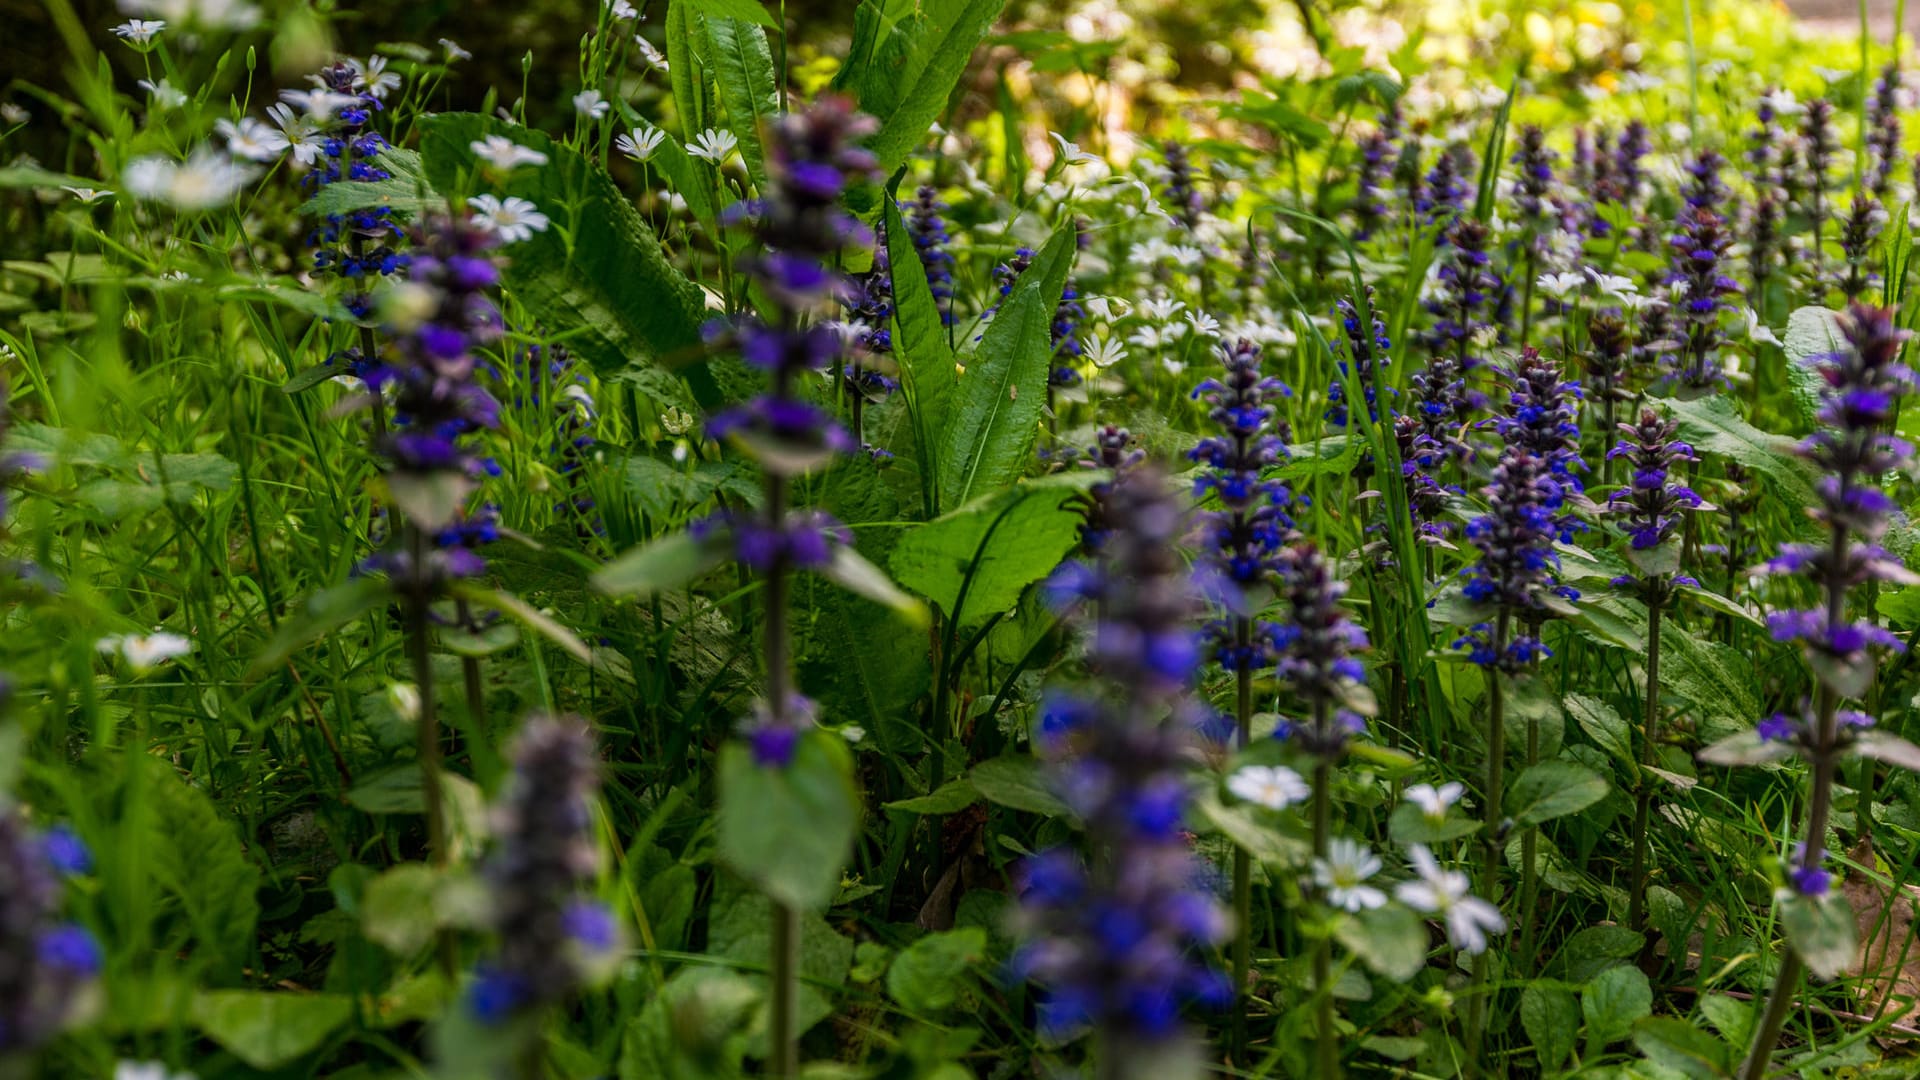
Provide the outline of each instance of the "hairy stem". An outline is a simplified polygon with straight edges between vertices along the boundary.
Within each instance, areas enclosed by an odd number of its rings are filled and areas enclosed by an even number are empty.
[[[1331,983],[1332,936],[1321,936],[1316,943],[1313,960],[1316,1025],[1316,1077],[1333,1078],[1339,1076],[1339,1050],[1334,1023],[1333,990]],[[1316,859],[1323,860],[1328,856],[1331,828],[1331,801],[1332,755],[1324,749],[1331,743],[1327,730],[1327,704],[1322,702],[1315,704],[1314,726],[1321,750],[1316,763],[1313,779],[1313,844]]]
[[[1644,930],[1646,915],[1646,881],[1650,817],[1653,786],[1648,769],[1652,765],[1659,734],[1660,714],[1660,635],[1663,605],[1657,598],[1649,604],[1648,654],[1646,664],[1645,715],[1640,749],[1629,881],[1629,897],[1628,928],[1636,932]]]
[[[1236,847],[1233,865],[1233,897],[1235,917],[1235,937],[1232,956],[1235,993],[1235,1003],[1231,1029],[1231,1047],[1237,1065],[1245,1055],[1248,1044],[1247,998],[1251,971],[1251,859],[1247,851]],[[1236,747],[1244,750],[1250,740],[1252,709],[1252,672],[1250,664],[1243,662],[1236,673]],[[1251,639],[1251,618],[1242,616],[1235,619],[1235,641],[1243,657]]]
[[[1505,724],[1503,679],[1497,670],[1488,670],[1489,702],[1488,754],[1485,814],[1488,818],[1484,841],[1482,876],[1479,888],[1486,898],[1497,905],[1499,865],[1502,855],[1501,816],[1504,799]],[[1488,987],[1491,958],[1489,952],[1483,951],[1475,958],[1472,980],[1474,993],[1469,1008],[1466,1049],[1470,1076],[1479,1075],[1481,1052],[1490,1005]],[[1496,621],[1492,645],[1495,657],[1504,657],[1511,614],[1503,607]]]

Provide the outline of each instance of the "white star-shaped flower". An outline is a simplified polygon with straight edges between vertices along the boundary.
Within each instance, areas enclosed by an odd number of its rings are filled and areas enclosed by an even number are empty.
[[[502,135],[492,134],[471,143],[470,148],[474,154],[502,172],[510,172],[523,165],[537,166],[546,164],[549,160],[547,154],[520,145]]]
[[[1379,908],[1387,902],[1387,896],[1379,889],[1364,883],[1382,868],[1382,861],[1365,845],[1344,836],[1330,839],[1326,857],[1313,860],[1313,880],[1333,907],[1352,912]]]
[[[577,112],[595,120],[603,118],[610,112],[611,106],[598,89],[587,89],[573,96],[572,103]]]
[[[689,148],[689,153],[716,166],[723,165],[737,149],[738,139],[733,133],[710,128],[703,131],[696,137],[694,145]]]
[[[1439,915],[1446,925],[1450,942],[1454,947],[1470,954],[1482,953],[1488,945],[1488,934],[1504,933],[1507,928],[1506,920],[1492,903],[1471,894],[1468,876],[1458,871],[1443,869],[1426,846],[1416,844],[1409,847],[1409,855],[1419,879],[1400,883],[1394,892],[1401,902],[1418,911]]]
[[[645,162],[651,159],[666,137],[664,129],[653,127],[642,130],[637,129],[630,133],[617,135],[614,140],[615,149],[636,162]]]
[[[1428,820],[1436,823],[1445,819],[1451,807],[1457,803],[1464,793],[1464,785],[1459,782],[1448,782],[1438,787],[1428,784],[1421,784],[1410,787],[1403,793],[1403,800],[1417,807]]]
[[[475,224],[483,230],[495,233],[505,245],[530,239],[536,232],[546,231],[550,223],[549,218],[538,210],[534,203],[521,197],[509,196],[503,200],[490,194],[482,194],[469,199],[470,206],[476,211]]]
[[[153,40],[166,26],[166,22],[162,20],[131,19],[112,28],[112,33],[143,51],[152,44]]]
[[[1311,794],[1311,789],[1297,772],[1284,766],[1268,766],[1248,765],[1235,772],[1227,781],[1228,790],[1241,800],[1279,811],[1303,800]]]

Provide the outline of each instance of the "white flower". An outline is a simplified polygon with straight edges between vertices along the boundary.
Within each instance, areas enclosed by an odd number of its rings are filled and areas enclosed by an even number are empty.
[[[736,150],[738,143],[737,137],[730,132],[709,128],[700,133],[696,138],[694,146],[689,149],[689,153],[716,166],[722,165]]]
[[[1160,237],[1153,237],[1133,245],[1128,254],[1128,262],[1136,266],[1151,267],[1164,260],[1171,258],[1175,252],[1173,246]]]
[[[514,243],[531,238],[534,233],[545,231],[549,224],[549,218],[538,211],[536,206],[528,200],[511,195],[502,200],[489,194],[473,196],[469,203],[478,213],[474,223],[485,231],[496,233],[503,243]]]
[[[1240,799],[1275,810],[1283,809],[1308,797],[1312,791],[1297,772],[1284,766],[1264,766],[1250,765],[1240,769],[1229,778],[1227,784],[1228,790]]]
[[[1449,782],[1438,787],[1428,784],[1421,784],[1410,787],[1403,794],[1404,801],[1418,807],[1428,820],[1436,823],[1445,819],[1450,808],[1456,804],[1464,793],[1464,785],[1459,782]]]
[[[163,1062],[153,1061],[134,1061],[125,1059],[116,1062],[112,1080],[196,1080],[195,1074],[189,1072],[172,1073]]]
[[[1632,93],[1660,89],[1665,85],[1665,81],[1659,77],[1640,71],[1630,71],[1621,78],[1621,88],[1624,93]]]
[[[636,34],[634,39],[644,61],[648,66],[666,74],[669,70],[669,63],[666,57],[662,52],[643,36]]]
[[[191,211],[209,209],[230,202],[257,172],[253,167],[235,163],[202,147],[184,163],[157,156],[144,157],[129,163],[123,176],[123,188],[138,198],[166,202],[178,209]]]
[[[1324,893],[1330,905],[1351,912],[1380,908],[1388,899],[1382,891],[1364,883],[1382,868],[1381,860],[1366,846],[1349,838],[1339,837],[1330,839],[1326,858],[1313,861],[1313,881]]]
[[[1123,313],[1127,307],[1131,306],[1129,301],[1115,297],[1097,296],[1087,298],[1084,303],[1087,310],[1095,319],[1109,322],[1119,313]]]
[[[27,109],[11,102],[0,102],[0,121],[9,124],[24,124],[31,118],[31,114]]]
[[[1185,309],[1185,303],[1169,298],[1161,297],[1140,302],[1139,313],[1142,317],[1158,322],[1168,321]]]
[[[398,73],[386,71],[387,58],[380,56],[371,56],[365,63],[349,57],[346,62],[356,72],[354,86],[378,100],[384,100],[391,91],[400,87],[402,80]]]
[[[1426,846],[1416,844],[1409,847],[1409,856],[1420,879],[1399,883],[1394,893],[1403,904],[1422,912],[1440,915],[1446,925],[1450,942],[1457,948],[1472,955],[1486,950],[1488,933],[1505,933],[1507,925],[1499,910],[1486,900],[1471,895],[1469,878],[1459,871],[1442,869]]]
[[[323,123],[332,117],[336,111],[357,105],[361,102],[357,96],[337,93],[322,87],[306,90],[283,90],[280,94],[280,99],[299,109],[315,123]]]
[[[1075,165],[1092,163],[1098,160],[1095,156],[1085,152],[1075,143],[1054,132],[1049,132],[1050,139],[1056,144],[1058,151],[1056,162],[1068,165]]]
[[[1580,289],[1586,280],[1582,274],[1570,272],[1566,273],[1552,273],[1539,275],[1536,280],[1537,286],[1555,298],[1563,298]]]
[[[1187,270],[1197,269],[1204,262],[1204,253],[1199,247],[1191,245],[1174,245],[1169,248],[1168,254],[1177,267]]]
[[[1177,376],[1182,374],[1187,366],[1185,362],[1172,356],[1164,356],[1161,361],[1163,368],[1171,375]]]
[[[1606,274],[1591,266],[1586,266],[1584,272],[1602,294],[1621,299],[1638,293],[1637,283],[1630,277]]]
[[[666,134],[663,128],[651,127],[644,130],[636,130],[629,134],[622,134],[615,137],[614,142],[615,149],[636,162],[645,162],[649,160],[664,141]]]
[[[1837,83],[1850,77],[1856,72],[1852,69],[1842,69],[1814,66],[1810,69],[1827,83]]]
[[[1746,333],[1749,340],[1755,343],[1766,343],[1778,346],[1783,344],[1773,331],[1762,322],[1756,310],[1752,308],[1744,308],[1742,314],[1745,321]]]
[[[691,429],[694,423],[694,419],[691,415],[675,406],[670,406],[660,418],[661,427],[670,435],[678,436],[683,435]]]
[[[136,671],[147,671],[163,663],[188,654],[193,650],[193,641],[183,636],[161,630],[149,635],[119,635],[107,637],[96,642],[96,647],[102,654],[120,654]]]
[[[442,37],[437,41],[443,48],[446,61],[450,63],[456,60],[472,59],[472,54],[451,39]]]
[[[587,89],[573,96],[572,102],[576,111],[596,121],[606,116],[611,108],[610,103],[604,100],[602,93],[596,89]]]
[[[297,165],[303,168],[312,166],[324,152],[326,138],[311,119],[298,113],[287,104],[275,104],[268,107],[267,114],[279,130],[274,142],[281,151],[290,151]]]
[[[154,37],[165,28],[166,24],[164,20],[132,19],[111,29],[113,33],[137,48],[142,48],[151,45]]]
[[[114,194],[112,190],[86,187],[63,186],[63,190],[70,192],[84,205],[91,205],[105,200]]]
[[[1082,342],[1087,358],[1098,368],[1109,368],[1125,357],[1127,350],[1123,344],[1111,338],[1090,338]]]
[[[1760,105],[1770,108],[1778,116],[1792,116],[1805,112],[1805,106],[1798,101],[1792,91],[1784,88],[1774,88],[1761,95],[1758,100]]]
[[[139,80],[138,85],[147,90],[156,107],[164,109],[177,108],[184,105],[189,99],[186,93],[172,86],[167,79],[163,78],[156,82],[145,80]]]
[[[1220,324],[1212,315],[1202,312],[1189,312],[1184,316],[1197,334],[1210,337],[1217,336],[1220,330]]]
[[[1127,340],[1129,344],[1150,351],[1156,351],[1178,339],[1178,334],[1171,333],[1159,326],[1148,325],[1136,328]],[[1174,324],[1179,330],[1185,330],[1184,326]]]
[[[612,19],[619,21],[631,21],[637,17],[638,12],[628,0],[607,0],[606,6]]]
[[[386,690],[387,703],[399,717],[410,722],[418,720],[421,708],[421,696],[416,685],[409,683],[394,682],[389,684]]]
[[[229,152],[237,157],[257,162],[270,162],[288,147],[288,141],[271,127],[251,117],[242,117],[237,123],[224,119],[216,120],[216,131],[226,140]]]
[[[522,165],[545,165],[549,159],[546,154],[517,144],[502,135],[487,135],[483,139],[472,142],[469,147],[475,155],[503,172],[509,172]]]

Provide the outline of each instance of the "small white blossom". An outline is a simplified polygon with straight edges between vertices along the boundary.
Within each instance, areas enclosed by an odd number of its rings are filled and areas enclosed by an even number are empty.
[[[1395,893],[1402,903],[1421,912],[1439,915],[1446,924],[1449,939],[1454,947],[1470,954],[1482,953],[1488,945],[1487,935],[1504,933],[1507,928],[1506,920],[1492,903],[1471,894],[1468,876],[1460,871],[1443,869],[1426,846],[1416,844],[1409,847],[1409,855],[1419,879],[1398,884]]]
[[[640,52],[643,60],[648,66],[659,71],[664,74],[669,72],[669,63],[665,55],[647,39],[643,36],[636,34],[634,38],[636,45]]]
[[[158,156],[144,157],[129,163],[123,176],[123,188],[138,198],[169,203],[178,209],[190,211],[211,209],[231,201],[258,172],[252,166],[240,165],[204,148],[195,151],[185,163]]]
[[[195,1074],[188,1072],[171,1072],[163,1062],[155,1061],[136,1061],[123,1059],[116,1062],[111,1080],[196,1080]]]
[[[472,53],[450,39],[444,37],[437,40],[443,49],[445,58],[448,63],[458,60],[472,59]]]
[[[281,99],[299,109],[315,123],[323,123],[331,118],[339,110],[352,107],[360,103],[360,99],[354,95],[337,93],[320,87],[307,90],[283,90],[280,94]]]
[[[1185,316],[1188,323],[1198,335],[1212,337],[1218,336],[1220,329],[1220,324],[1212,315],[1202,312],[1189,312]]]
[[[270,105],[266,113],[278,129],[275,143],[281,151],[290,152],[298,166],[304,168],[312,166],[325,151],[326,138],[311,119],[297,112],[286,103]]]
[[[1606,274],[1591,266],[1586,266],[1583,273],[1593,282],[1600,293],[1617,298],[1622,298],[1638,293],[1637,283],[1630,277]]]
[[[1185,303],[1169,298],[1161,297],[1140,302],[1139,313],[1142,317],[1158,322],[1166,322],[1185,309]]]
[[[1083,348],[1088,359],[1098,368],[1109,368],[1126,357],[1127,348],[1122,343],[1111,338],[1100,338],[1090,337],[1082,341]]]
[[[1657,76],[1641,71],[1629,71],[1621,77],[1620,84],[1623,93],[1633,93],[1651,90],[1657,90],[1665,86],[1665,80]]]
[[[1050,139],[1056,144],[1058,151],[1056,163],[1067,165],[1075,165],[1092,163],[1098,160],[1094,155],[1085,152],[1075,143],[1068,140],[1056,132],[1049,132]]]
[[[1855,74],[1855,70],[1832,68],[1816,65],[1810,69],[1826,82],[1830,84],[1843,81]]]
[[[1100,296],[1087,298],[1084,302],[1087,311],[1096,319],[1102,321],[1111,321],[1118,313],[1123,314],[1130,303],[1122,298]]]
[[[1783,344],[1775,332],[1764,324],[1756,310],[1752,308],[1745,308],[1742,312],[1745,323],[1746,334],[1749,340],[1755,343],[1764,343],[1778,346]]]
[[[189,638],[169,632],[159,631],[149,635],[119,635],[107,637],[96,642],[96,648],[103,654],[120,655],[137,671],[143,672],[191,652],[194,645]]]
[[[611,18],[617,21],[630,21],[638,17],[638,12],[628,0],[607,0],[606,6]]]
[[[1199,247],[1191,245],[1173,245],[1169,251],[1169,256],[1176,266],[1184,270],[1194,270],[1200,267],[1204,261],[1204,253]]]
[[[645,162],[651,159],[666,137],[666,132],[662,128],[652,127],[643,130],[636,129],[633,133],[617,135],[614,140],[615,149],[636,162]]]
[[[1305,799],[1311,794],[1311,789],[1297,772],[1284,766],[1267,766],[1249,765],[1235,772],[1227,781],[1228,790],[1242,800],[1275,810],[1279,810]]]
[[[1365,845],[1343,836],[1330,839],[1326,857],[1314,859],[1312,880],[1324,893],[1328,903],[1337,908],[1352,912],[1379,908],[1386,903],[1388,897],[1380,890],[1364,883],[1382,868],[1382,861]]]
[[[694,423],[694,419],[691,415],[675,406],[670,406],[660,418],[661,427],[669,434],[676,436],[684,435],[691,429]]]
[[[474,196],[469,202],[476,212],[475,224],[484,230],[497,234],[503,243],[511,244],[531,238],[534,233],[545,231],[549,224],[549,218],[539,211],[531,201],[515,196],[508,196],[504,200],[489,194]]]
[[[738,140],[733,133],[710,128],[703,131],[697,136],[693,147],[689,148],[689,153],[716,166],[724,164],[737,148]]]
[[[9,124],[25,124],[31,117],[31,113],[23,107],[11,102],[0,103],[0,121]]]
[[[573,96],[572,103],[577,112],[595,120],[601,119],[609,113],[611,106],[603,97],[602,93],[596,89],[587,89]]]
[[[1537,277],[1536,285],[1554,298],[1563,298],[1579,290],[1585,282],[1583,274],[1567,272],[1542,274]]]
[[[1797,100],[1793,92],[1784,88],[1774,88],[1761,95],[1758,101],[1760,105],[1770,108],[1776,115],[1781,117],[1797,115],[1805,111],[1805,106]]]
[[[155,106],[164,109],[178,108],[186,104],[189,98],[186,93],[172,86],[168,79],[162,78],[156,82],[142,79],[137,84],[147,91]]]
[[[63,186],[63,189],[74,195],[76,199],[84,205],[92,205],[105,200],[114,194],[112,190],[86,187]]]
[[[509,172],[523,165],[539,166],[548,163],[548,156],[542,152],[521,146],[502,135],[487,135],[483,139],[472,142],[470,148],[474,154],[500,171]]]
[[[271,127],[251,117],[243,117],[237,122],[221,119],[216,121],[216,131],[226,141],[229,152],[237,157],[256,162],[269,162],[278,157],[288,147],[288,141]]]
[[[346,62],[355,72],[354,86],[378,100],[384,100],[391,91],[399,88],[402,82],[398,73],[387,71],[388,58],[380,56],[372,56],[364,63],[351,57]]]
[[[166,22],[162,20],[131,19],[125,23],[113,27],[112,32],[133,46],[143,51],[152,44],[154,37],[165,28]]]
[[[1428,820],[1436,823],[1445,819],[1450,808],[1458,802],[1464,793],[1464,785],[1459,782],[1449,782],[1438,787],[1428,784],[1421,784],[1410,787],[1403,793],[1403,800],[1417,807]]]
[[[410,722],[417,721],[420,715],[422,700],[417,686],[411,683],[394,682],[389,684],[386,690],[387,703],[399,717]]]

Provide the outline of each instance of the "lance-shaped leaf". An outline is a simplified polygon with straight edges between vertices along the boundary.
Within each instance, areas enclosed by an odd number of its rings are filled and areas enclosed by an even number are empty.
[[[830,562],[817,570],[820,574],[853,593],[886,606],[916,625],[924,626],[928,620],[925,606],[899,589],[882,570],[860,555],[851,547],[841,546],[836,549]]]
[[[1793,747],[1787,742],[1763,739],[1756,730],[1747,730],[1724,738],[1702,749],[1697,755],[1698,759],[1708,764],[1728,767],[1764,764],[1784,759],[1793,753]]]
[[[612,595],[645,598],[688,585],[721,564],[732,553],[729,545],[714,536],[696,538],[689,532],[679,531],[632,549],[617,557],[593,575],[593,582],[602,591]]]
[[[1920,747],[1898,736],[1882,731],[1867,731],[1860,734],[1854,742],[1852,749],[1856,754],[1912,771],[1920,772]]]
[[[1587,767],[1565,760],[1540,761],[1519,774],[1508,796],[1508,810],[1518,826],[1524,827],[1536,825],[1583,810],[1605,796],[1608,786],[1605,779]]]
[[[694,19],[705,38],[704,57],[714,74],[732,131],[738,136],[740,153],[756,190],[767,191],[766,155],[762,140],[763,127],[779,110],[777,82],[772,54],[762,28],[750,21],[707,14]]]
[[[894,576],[904,587],[927,598],[949,619],[962,626],[975,625],[1014,606],[1025,588],[1051,573],[1077,542],[1080,519],[1070,501],[1100,478],[1096,472],[1058,474],[1023,483],[982,498],[907,533],[897,543],[889,560]]]
[[[863,0],[855,12],[855,28],[848,61],[834,81],[835,88],[853,92],[861,108],[881,120],[881,129],[868,143],[888,174],[900,165],[924,139],[932,123],[942,114],[974,51],[988,33],[1006,0]]]
[[[894,330],[892,338],[902,397],[908,410],[926,515],[935,518],[942,508],[938,486],[940,471],[939,435],[945,430],[947,410],[957,379],[956,363],[942,318],[917,249],[895,201],[887,199],[884,209],[884,227],[894,298]]]

